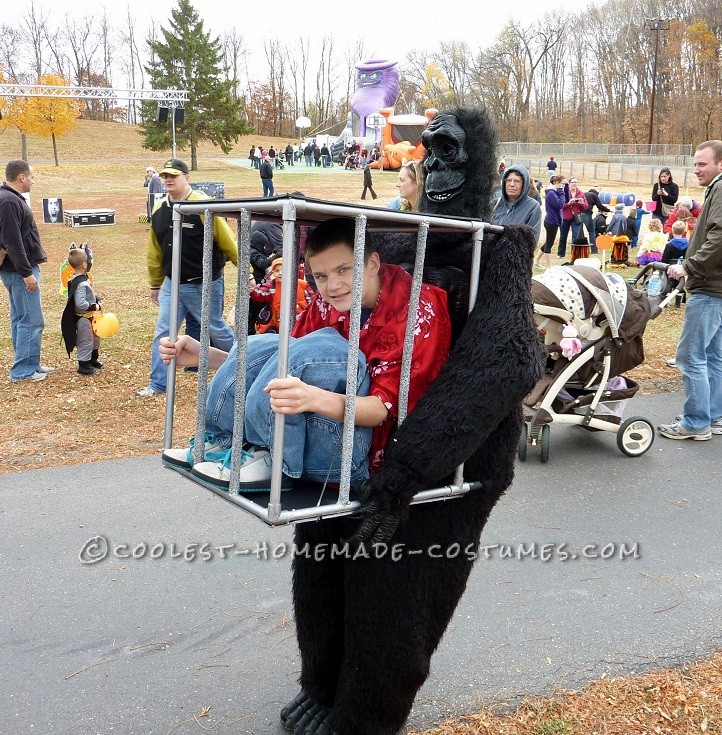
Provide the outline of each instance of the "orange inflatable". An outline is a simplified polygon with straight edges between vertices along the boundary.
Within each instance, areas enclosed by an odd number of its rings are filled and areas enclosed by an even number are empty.
[[[385,152],[378,160],[370,164],[370,168],[392,170],[398,170],[406,163],[413,160],[420,161],[425,153],[425,149],[421,143],[421,135],[431,119],[436,115],[437,110],[431,108],[425,111],[424,116],[418,115],[394,115],[393,108],[385,108],[379,111],[386,121],[386,125],[382,129],[381,149]]]

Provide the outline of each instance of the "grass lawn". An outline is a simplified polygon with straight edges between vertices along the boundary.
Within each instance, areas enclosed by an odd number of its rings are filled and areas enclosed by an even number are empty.
[[[0,400],[8,417],[0,441],[0,472],[159,452],[162,445],[163,398],[137,399],[133,393],[147,384],[150,346],[157,311],[148,298],[146,259],[148,225],[139,223],[138,216],[145,212],[144,170],[147,165],[160,166],[166,156],[142,150],[136,129],[118,124],[81,122],[76,132],[59,140],[60,167],[35,161],[52,161],[50,141],[29,138],[29,158],[37,174],[31,200],[49,262],[42,267],[45,326],[42,361],[59,369],[42,383],[9,384],[4,376],[0,383]],[[431,731],[437,735],[462,735],[498,733],[543,735],[722,732],[722,657],[718,656],[686,669],[592,683],[584,692],[525,702],[514,714],[502,716],[492,707]],[[94,286],[105,298],[105,308],[119,315],[121,333],[101,344],[101,359],[107,366],[95,377],[83,378],[76,373],[77,362],[68,359],[61,342],[59,324],[65,298],[59,292],[58,268],[73,241],[88,241],[94,252]],[[191,173],[194,181],[224,181],[227,198],[261,196],[259,174],[248,167],[246,157],[251,144],[285,144],[287,140],[255,137],[241,140],[229,157],[206,145],[199,152],[199,170]],[[682,389],[677,371],[666,366],[665,359],[673,355],[681,326],[683,310],[670,309],[649,325],[645,337],[646,363],[630,373],[647,392]],[[298,190],[314,197],[358,204],[363,173],[295,167],[276,174],[274,180],[278,194]],[[64,209],[111,208],[116,211],[116,226],[81,228],[42,224],[42,197],[62,197]],[[175,435],[179,441],[193,433],[194,375],[179,372]],[[0,299],[0,359],[7,370],[12,359],[7,298]],[[381,207],[397,194],[395,173],[373,173]],[[17,131],[0,132],[0,163],[19,156],[20,145]],[[226,314],[233,311],[235,268],[227,267]],[[619,182],[589,181],[581,185],[620,189]],[[189,152],[179,151],[179,156],[189,161]],[[629,278],[637,269],[630,269],[622,274]]]
[[[38,384],[0,382],[0,397],[14,418],[0,440],[0,466],[4,471],[157,452],[162,446],[163,398],[137,399],[133,393],[147,384],[150,346],[157,310],[148,297],[146,259],[148,225],[139,223],[138,216],[145,212],[145,190],[142,185],[146,165],[160,166],[165,157],[141,149],[137,130],[124,124],[81,122],[77,130],[59,141],[60,167],[47,163],[33,165],[33,160],[50,160],[50,142],[32,136],[29,140],[29,159],[36,173],[32,204],[49,261],[42,268],[45,323],[43,361],[59,368],[49,379]],[[69,243],[87,240],[94,252],[94,286],[104,297],[105,309],[117,313],[122,325],[120,333],[100,346],[106,366],[101,374],[89,379],[76,375],[77,362],[68,359],[60,340],[59,321],[66,300],[59,292],[58,266],[65,258]],[[192,181],[224,181],[227,198],[260,196],[261,188],[258,172],[248,167],[246,156],[252,142],[285,144],[284,140],[242,140],[228,157],[209,146],[199,151],[199,170],[192,173]],[[647,362],[632,373],[646,392],[681,388],[677,371],[666,366],[664,359],[673,355],[681,324],[682,310],[670,310],[649,325],[646,340]],[[311,197],[359,204],[362,185],[362,172],[310,168],[300,165],[276,172],[274,180],[278,193],[300,190]],[[42,197],[61,197],[64,209],[113,208],[117,214],[115,226],[79,228],[42,224]],[[193,434],[192,413],[195,376],[179,373],[176,438]],[[395,172],[374,173],[374,185],[379,197],[373,204],[384,205],[397,194]],[[0,161],[19,155],[19,135],[7,129],[0,136]],[[226,268],[226,314],[231,314],[234,305],[235,267]],[[0,358],[7,368],[13,356],[8,329],[0,330]],[[0,324],[8,324],[8,301],[0,298]]]

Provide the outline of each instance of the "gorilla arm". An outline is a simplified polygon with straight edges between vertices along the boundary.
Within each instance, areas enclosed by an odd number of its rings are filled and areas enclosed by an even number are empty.
[[[544,350],[534,322],[530,290],[531,262],[534,245],[532,231],[524,226],[508,226],[502,235],[484,250],[477,301],[442,371],[391,439],[386,449],[384,465],[363,487],[362,522],[349,541],[353,544],[383,542],[392,535],[415,493],[424,488],[436,486],[452,475],[456,467],[474,454],[504,418],[519,408],[521,402],[542,376],[544,364]]]

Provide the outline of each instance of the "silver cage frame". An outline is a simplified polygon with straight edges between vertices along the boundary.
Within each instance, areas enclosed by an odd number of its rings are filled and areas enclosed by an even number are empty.
[[[175,340],[178,334],[178,311],[180,284],[181,226],[184,215],[195,214],[204,216],[204,239],[200,353],[196,402],[194,462],[202,461],[205,430],[205,409],[208,381],[209,327],[214,217],[221,216],[238,220],[238,269],[234,332],[238,345],[237,377],[234,411],[234,438],[243,434],[235,429],[243,426],[248,312],[251,220],[282,221],[284,262],[293,265],[283,269],[279,339],[278,376],[287,374],[289,340],[295,314],[295,284],[291,288],[291,279],[298,269],[295,229],[297,224],[312,225],[332,217],[355,219],[353,300],[350,316],[349,355],[339,490],[337,498],[328,498],[337,491],[303,488],[282,490],[282,462],[273,460],[270,491],[238,491],[242,442],[234,439],[231,450],[230,482],[228,490],[203,481],[186,470],[165,462],[166,466],[272,526],[353,514],[361,504],[350,497],[350,482],[361,310],[360,296],[362,279],[365,231],[417,233],[417,247],[402,360],[398,423],[402,423],[407,414],[414,325],[420,294],[427,237],[430,232],[466,232],[472,236],[473,249],[470,279],[469,312],[475,303],[478,289],[482,242],[485,231],[501,232],[503,228],[485,223],[481,220],[434,216],[337,203],[286,195],[266,199],[214,200],[174,203],[169,338]],[[464,482],[462,465],[457,468],[453,484],[419,491],[412,499],[413,504],[452,499],[482,486],[480,482]],[[165,412],[164,448],[172,447],[176,376],[176,367],[174,359],[169,366]],[[285,415],[276,414],[272,457],[282,457],[285,425]]]

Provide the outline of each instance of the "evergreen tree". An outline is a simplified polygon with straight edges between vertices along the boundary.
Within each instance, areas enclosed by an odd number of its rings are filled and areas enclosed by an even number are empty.
[[[151,49],[153,62],[146,68],[154,89],[184,89],[189,91],[189,101],[185,103],[185,118],[183,124],[176,126],[176,143],[179,148],[191,148],[191,170],[197,170],[197,147],[200,140],[208,140],[228,154],[240,135],[252,132],[252,128],[247,122],[242,102],[234,100],[232,91],[236,80],[224,80],[223,55],[220,39],[211,39],[210,34],[204,32],[203,22],[189,0],[178,0],[178,5],[171,13],[170,28],[161,28],[162,40],[148,42]],[[143,107],[143,146],[151,150],[170,149],[172,142],[171,123],[156,123],[156,103],[145,103]]]

